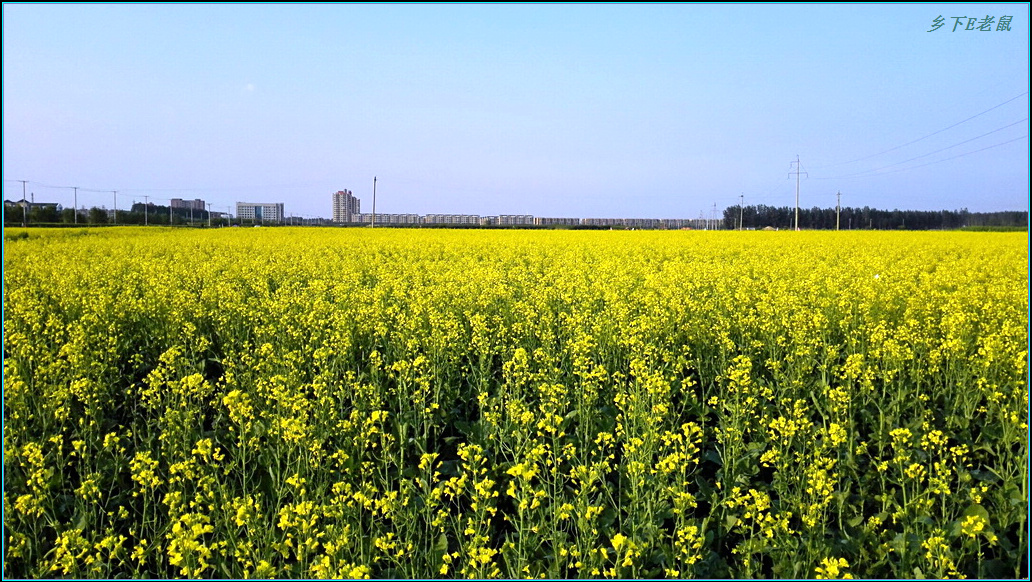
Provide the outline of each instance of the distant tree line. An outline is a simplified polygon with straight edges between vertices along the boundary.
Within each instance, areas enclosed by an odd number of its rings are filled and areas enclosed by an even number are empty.
[[[1028,211],[971,212],[966,209],[933,211],[903,210],[883,210],[866,207],[861,208],[843,207],[839,215],[839,228],[843,230],[852,229],[897,230],[934,230],[979,227],[1028,227]],[[743,227],[747,229],[762,229],[767,227],[790,229],[794,227],[795,208],[787,206],[779,207],[760,205],[750,205],[743,207],[736,205],[723,210],[723,229],[740,229],[740,216]],[[804,229],[834,230],[836,226],[836,209],[814,207],[809,209],[799,208],[799,228]]]
[[[64,208],[59,211],[56,205],[35,205],[27,210],[17,205],[4,205],[4,225],[9,226],[17,226],[27,222],[31,225],[58,225],[63,224],[100,225],[113,223],[127,225],[171,225],[208,224],[208,210],[194,209],[191,222],[191,209],[175,208],[170,212],[168,205],[134,203],[129,210],[118,210],[115,217],[110,209],[93,207],[89,209],[80,209],[76,218],[74,209]],[[227,225],[227,219],[213,218],[212,225]]]

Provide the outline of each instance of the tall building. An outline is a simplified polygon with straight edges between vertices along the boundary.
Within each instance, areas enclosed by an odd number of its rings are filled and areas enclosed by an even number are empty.
[[[353,195],[351,191],[345,189],[340,191],[335,192],[332,196],[333,204],[333,214],[332,218],[334,222],[343,223],[356,222],[352,215],[360,214],[360,200]]]
[[[173,198],[171,201],[171,207],[174,209],[182,209],[205,210],[205,203],[202,199],[186,200]]]
[[[259,203],[237,202],[236,207],[237,218],[241,220],[250,220],[262,222],[281,222],[284,217],[284,203]]]

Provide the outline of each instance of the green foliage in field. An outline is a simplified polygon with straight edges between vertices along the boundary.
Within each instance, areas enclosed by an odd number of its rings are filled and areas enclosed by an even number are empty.
[[[41,230],[4,246],[4,573],[16,577],[890,577],[1027,576],[1028,239],[1026,234],[906,233],[318,231],[283,228],[184,232],[124,229],[83,236]]]

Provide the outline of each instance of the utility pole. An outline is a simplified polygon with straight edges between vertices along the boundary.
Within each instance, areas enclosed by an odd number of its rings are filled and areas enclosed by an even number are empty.
[[[377,179],[374,175],[373,192],[373,200],[372,213],[371,228],[375,228],[376,204],[376,185]]]
[[[712,215],[713,229],[716,230],[718,229],[717,210],[717,205],[715,202],[713,205]]]
[[[77,224],[78,207],[77,202],[77,193],[78,187],[73,187],[74,194],[73,211],[73,223]]]
[[[27,227],[27,212],[29,204],[26,198],[26,180],[17,180],[22,183],[23,187],[23,197],[22,201],[23,209],[23,226]]]
[[[795,230],[799,231],[799,203],[800,181],[800,174],[809,174],[801,171],[801,166],[798,154],[795,162],[796,168],[794,172],[789,172],[789,177],[794,173],[797,179],[796,197],[795,218]]]
[[[170,215],[170,219],[169,226],[172,226],[173,220],[173,210],[171,201],[170,199],[169,209]]]
[[[117,191],[112,191],[113,195],[113,208],[112,223],[113,225],[117,224]]]
[[[744,230],[744,222],[743,224],[744,216],[744,192],[740,196],[740,218],[739,231]]]
[[[840,219],[841,194],[840,190],[837,194],[836,220],[836,231],[839,231]]]
[[[146,195],[144,196],[145,200],[145,226],[149,225],[148,224],[148,215],[149,201],[149,197],[150,196]]]
[[[210,229],[211,225],[211,203],[206,203],[208,208],[208,226]]]

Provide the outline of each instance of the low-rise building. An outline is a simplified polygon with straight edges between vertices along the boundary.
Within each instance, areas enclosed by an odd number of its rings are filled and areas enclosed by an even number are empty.
[[[205,208],[205,203],[202,199],[186,200],[174,198],[170,201],[172,209],[190,209],[203,211]]]
[[[623,219],[611,218],[587,218],[582,219],[581,224],[589,226],[623,226]]]
[[[498,215],[498,224],[504,226],[527,225],[534,225],[534,217],[531,215]]]
[[[624,226],[628,228],[643,229],[656,229],[660,227],[660,219],[629,218],[623,219],[623,220]]]
[[[405,225],[422,224],[422,218],[417,214],[391,213],[377,213],[375,216],[375,224],[380,225]],[[372,213],[355,213],[350,216],[350,222],[361,224],[373,224],[373,217]]]
[[[51,209],[60,212],[64,209],[59,203],[42,202],[38,203],[29,201],[24,199],[16,201],[4,200],[4,207],[16,207],[25,208],[30,211],[37,209]]]
[[[559,225],[576,226],[581,224],[581,218],[559,218],[539,217],[535,217],[533,223],[538,226]]]
[[[476,225],[480,224],[480,215],[450,214],[427,214],[424,218],[424,224],[453,224]]]

